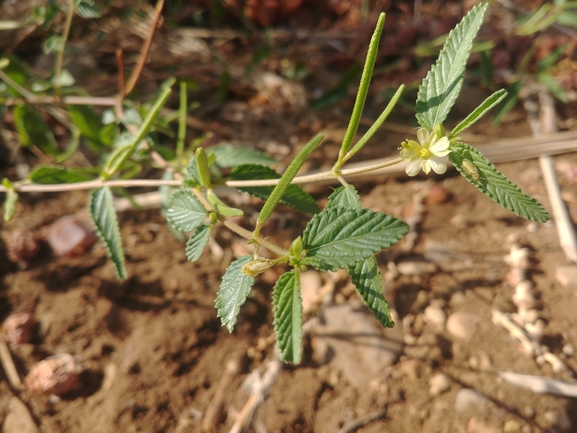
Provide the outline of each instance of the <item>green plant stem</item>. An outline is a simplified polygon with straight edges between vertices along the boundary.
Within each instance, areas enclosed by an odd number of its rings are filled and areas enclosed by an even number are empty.
[[[63,37],[63,41],[62,46],[57,55],[54,73],[55,87],[56,92],[59,93],[61,87],[57,84],[59,78],[62,71],[64,54],[65,49],[71,26],[75,8],[74,0],[69,0],[69,5],[68,9],[62,37]]]
[[[179,114],[178,133],[176,149],[176,155],[180,157],[183,155],[186,136],[186,129],[187,99],[187,87],[185,81],[180,81],[180,99]]]
[[[228,219],[222,219],[221,222],[229,229],[245,239],[250,240],[259,245],[271,251],[280,256],[286,256],[288,253],[288,251],[283,249],[272,243],[258,236],[254,236],[252,232],[243,228],[237,224]]]

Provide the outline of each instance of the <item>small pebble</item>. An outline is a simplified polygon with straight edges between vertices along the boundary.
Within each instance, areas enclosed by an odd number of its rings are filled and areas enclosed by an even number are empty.
[[[425,198],[425,204],[439,204],[447,202],[451,199],[451,194],[443,185],[439,184],[433,184],[429,189],[427,194]]]
[[[466,340],[471,338],[477,331],[481,321],[480,317],[472,313],[464,312],[455,312],[449,316],[446,324],[447,330],[453,337]]]
[[[96,235],[92,227],[82,220],[74,216],[66,216],[60,218],[50,226],[46,234],[46,240],[56,255],[61,256],[73,257],[82,254],[92,247],[97,240]]]
[[[8,404],[8,412],[5,417],[2,427],[3,433],[38,433],[38,429],[26,405],[16,397],[12,397]]]
[[[565,344],[562,349],[563,353],[568,356],[572,356],[575,355],[575,349],[572,344],[567,343],[569,344]]]
[[[572,425],[571,420],[566,411],[564,410],[557,411],[550,411],[545,413],[544,417],[546,421],[551,427],[555,427],[562,432],[566,432],[571,430]]]
[[[501,433],[497,429],[492,426],[488,425],[485,421],[481,420],[476,417],[472,417],[469,421],[466,432],[469,433]]]
[[[30,392],[41,394],[48,394],[61,395],[72,391],[78,388],[79,382],[79,376],[82,371],[80,363],[70,354],[59,354],[45,359],[35,365],[25,379],[26,386]]]
[[[30,231],[16,229],[9,232],[6,242],[7,254],[10,261],[17,264],[21,269],[25,269],[31,261],[37,257],[40,250],[40,245],[34,234]]]
[[[27,344],[32,338],[34,328],[36,324],[36,321],[33,315],[28,313],[19,313],[17,314],[12,314],[6,318],[2,325],[2,333],[10,349],[14,350],[24,344]]]
[[[458,214],[454,216],[453,216],[450,221],[452,225],[458,229],[463,229],[467,227],[469,223],[468,222],[466,216],[462,214]]]
[[[429,386],[429,392],[431,397],[435,397],[450,389],[452,381],[445,375],[441,373],[437,373],[430,379]]]
[[[567,265],[565,266],[561,266],[557,269],[555,274],[556,280],[560,283],[562,287],[567,288],[577,289],[577,265]]]
[[[516,432],[520,430],[522,426],[522,424],[520,421],[513,419],[507,421],[504,425],[503,430],[504,433],[511,433]]]
[[[431,305],[429,305],[424,312],[424,317],[426,322],[436,327],[441,328],[445,325],[447,318],[445,312],[441,308]]]
[[[455,410],[458,412],[464,412],[468,410],[473,408],[480,409],[487,405],[489,401],[484,395],[477,391],[472,389],[464,388],[459,391],[455,399]]]

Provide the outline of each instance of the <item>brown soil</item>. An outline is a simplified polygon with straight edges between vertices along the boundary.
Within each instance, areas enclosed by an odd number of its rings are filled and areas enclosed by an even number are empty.
[[[576,293],[563,288],[554,280],[557,267],[566,264],[553,223],[536,226],[502,209],[453,172],[441,177],[408,179],[404,174],[355,183],[367,207],[402,217],[414,195],[434,181],[447,189],[451,197],[443,203],[427,204],[415,248],[402,252],[403,243],[378,257],[384,275],[389,261],[425,261],[432,241],[447,247],[452,259],[412,275],[398,275],[387,288],[387,297],[399,315],[394,332],[379,331],[378,340],[385,341],[415,337],[413,344],[402,344],[386,363],[360,366],[368,347],[344,339],[325,356],[320,356],[322,338],[313,331],[305,339],[304,360],[300,366],[284,365],[252,420],[249,432],[335,432],[364,417],[367,425],[348,431],[371,432],[553,432],[550,412],[567,411],[572,425],[567,431],[577,431],[577,405],[573,399],[537,394],[501,381],[498,370],[566,379],[572,374],[555,374],[548,363],[538,364],[507,331],[491,322],[492,307],[514,312],[513,288],[507,281],[508,265],[504,262],[512,237],[532,251],[529,278],[535,283],[540,312],[546,322],[544,342],[573,372],[577,370],[577,358],[561,353],[566,344],[577,348]],[[75,432],[198,432],[224,377],[222,409],[213,419],[213,432],[228,432],[250,396],[243,384],[255,369],[262,374],[275,356],[270,302],[275,273],[264,273],[241,312],[233,335],[221,326],[213,305],[223,271],[246,247],[224,231],[215,240],[225,251],[216,257],[208,248],[197,263],[187,262],[183,246],[167,228],[158,210],[128,211],[119,215],[129,278],[120,283],[100,246],[72,259],[53,257],[45,247],[27,269],[7,268],[3,253],[0,263],[0,320],[13,312],[32,312],[38,321],[33,341],[11,352],[20,374],[25,375],[37,361],[58,353],[71,353],[86,367],[78,389],[59,398],[14,391],[5,380],[0,381],[0,422],[6,417],[10,399],[16,394],[27,406],[40,431],[48,433]],[[286,162],[291,158],[277,149],[285,145],[292,155],[296,146],[322,130],[329,140],[307,169],[318,168],[335,156],[351,102],[319,114],[279,105],[258,99],[253,88],[232,82],[233,97],[243,101],[229,101],[220,111],[220,120],[238,135]],[[3,238],[16,228],[37,231],[63,215],[84,214],[86,193],[22,195],[15,220],[0,227]],[[472,338],[461,340],[424,321],[424,309],[434,301],[447,315],[459,311],[471,312],[481,320]],[[500,164],[498,168],[550,209],[537,160]],[[304,228],[306,218],[283,208],[266,235],[285,245]],[[359,302],[349,282],[339,274],[331,279],[334,289],[308,317],[321,319],[329,307]],[[358,159],[379,158],[390,154],[407,135],[384,132],[374,143],[389,143],[385,149],[373,143]],[[518,113],[497,131],[478,125],[475,132],[496,137],[531,135]],[[455,409],[455,397],[461,388],[477,389],[490,400],[485,406],[460,412]],[[436,397],[429,394],[429,380],[439,372],[451,378],[450,389]],[[313,186],[310,191],[322,201],[330,191],[328,186]],[[377,322],[364,310],[356,315],[372,330]],[[258,206],[245,201],[246,227]],[[331,79],[341,76],[321,68],[312,72]],[[214,94],[218,80],[213,73],[206,94]],[[236,361],[238,370],[230,376],[226,374],[227,363]],[[560,183],[565,192],[576,188],[561,176]],[[411,113],[397,120],[405,126],[414,120]],[[352,381],[350,373],[359,362],[359,379]],[[577,219],[576,201],[569,205],[573,220]],[[577,165],[576,154],[561,159]],[[347,352],[358,357],[346,367]],[[234,46],[222,44],[232,58]],[[283,144],[270,147],[271,137]],[[480,369],[480,358],[491,361]],[[239,111],[248,116],[236,121]]]

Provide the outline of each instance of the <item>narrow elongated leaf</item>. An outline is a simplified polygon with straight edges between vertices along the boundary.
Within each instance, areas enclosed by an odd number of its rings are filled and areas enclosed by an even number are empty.
[[[14,124],[21,139],[22,145],[26,147],[34,145],[41,149],[44,152],[48,154],[57,154],[57,146],[56,141],[52,133],[38,112],[33,108],[27,105],[19,105],[13,110],[14,120]]]
[[[453,129],[449,137],[450,138],[456,137],[460,133],[471,126],[484,116],[487,112],[504,99],[507,95],[507,90],[502,89],[495,92],[481,103],[478,107]]]
[[[33,183],[40,184],[59,184],[83,182],[94,179],[94,177],[88,174],[85,170],[79,169],[72,169],[59,166],[44,166],[35,169],[30,175],[29,178]]]
[[[444,122],[461,90],[465,68],[472,47],[472,43],[482,23],[488,4],[483,3],[474,7],[450,33],[437,60],[419,87],[416,106],[417,110],[416,117],[420,125],[431,130],[438,124]]]
[[[394,325],[388,304],[384,298],[383,293],[383,286],[381,274],[375,257],[372,256],[367,259],[357,262],[354,266],[350,266],[348,270],[357,291],[363,300],[365,304],[371,312],[381,324],[384,328],[392,328]]]
[[[245,274],[241,272],[242,267],[247,263],[252,260],[252,256],[248,255],[242,257],[231,263],[225,271],[215,303],[215,307],[218,309],[217,317],[221,318],[221,322],[232,334],[240,308],[245,302],[251,291],[254,281],[254,277]]]
[[[300,212],[307,213],[315,213],[320,210],[313,197],[306,193],[303,189],[296,185],[289,185],[280,202],[295,209]],[[235,167],[231,173],[231,179],[236,180],[249,180],[278,179],[281,177],[277,172],[270,168],[265,166],[253,164],[246,164]],[[274,188],[273,186],[264,186],[260,187],[238,187],[239,190],[250,194],[264,200],[268,199]]]
[[[536,200],[528,196],[516,185],[508,179],[486,158],[476,149],[463,143],[457,142],[452,145],[452,151],[449,155],[449,159],[465,179],[494,201],[516,214],[533,221],[540,222],[546,222],[551,217],[540,203]]]
[[[221,144],[208,149],[217,156],[215,162],[217,166],[222,168],[233,167],[244,164],[251,164],[270,165],[275,163],[274,159],[255,149],[239,147],[228,144]]]
[[[3,208],[4,212],[3,213],[3,221],[8,222],[12,220],[15,214],[16,210],[16,205],[18,201],[19,196],[14,189],[8,189],[6,193]]]
[[[333,208],[340,207],[346,209],[352,210],[357,209],[361,207],[361,201],[357,191],[352,185],[348,184],[348,185],[339,187],[329,196],[327,205],[325,206],[328,208]]]
[[[308,251],[302,262],[306,265],[311,265],[318,269],[334,271],[339,268],[345,268],[353,265],[362,260],[370,257],[375,253],[396,243],[408,232],[408,226],[404,222],[389,215],[365,209],[347,210],[340,208],[329,208],[315,215],[308,224],[303,235],[303,248]]]
[[[197,228],[195,232],[191,235],[186,244],[186,248],[185,250],[187,259],[192,262],[196,261],[201,257],[202,253],[206,246],[210,238],[210,232],[211,226],[203,224]]]
[[[183,232],[188,232],[194,230],[201,225],[207,215],[207,212],[201,203],[191,191],[186,189],[181,189],[174,192],[171,197],[169,205],[166,211],[167,218],[170,224],[177,229]]]
[[[276,338],[281,360],[298,364],[301,362],[302,352],[302,302],[300,292],[300,275],[298,271],[294,270],[280,276],[275,285],[273,291],[273,323],[276,334]]]
[[[127,278],[124,253],[116,212],[114,205],[113,196],[109,187],[103,186],[93,191],[90,196],[89,210],[93,221],[96,227],[98,235],[105,246],[108,255],[114,263],[118,278],[123,279]]]
[[[93,109],[85,105],[67,105],[71,120],[80,131],[83,136],[96,146],[100,148],[110,146],[114,137],[114,133],[116,126],[112,124],[104,126],[99,116],[95,113]]]

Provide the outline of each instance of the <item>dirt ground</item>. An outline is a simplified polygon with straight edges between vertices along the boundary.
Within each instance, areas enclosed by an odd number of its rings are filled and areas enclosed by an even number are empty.
[[[349,280],[339,273],[321,278],[309,272],[303,290],[313,298],[323,292],[319,302],[310,302],[302,365],[282,365],[262,403],[250,419],[249,432],[398,432],[521,432],[525,433],[577,431],[577,402],[573,399],[537,393],[506,383],[498,374],[503,371],[571,380],[577,370],[577,331],[575,290],[562,287],[555,277],[557,268],[568,263],[560,247],[554,222],[538,225],[517,217],[478,192],[453,170],[442,176],[409,178],[403,174],[353,182],[361,194],[364,206],[403,218],[412,215],[415,201],[424,205],[414,248],[403,242],[377,256],[387,284],[386,297],[396,312],[396,328],[384,331],[362,305]],[[196,264],[186,261],[183,244],[172,235],[158,209],[122,211],[119,218],[126,253],[128,280],[119,283],[112,267],[100,245],[75,258],[54,257],[44,246],[39,257],[22,271],[7,263],[4,250],[0,259],[0,320],[15,312],[32,312],[38,321],[33,340],[11,352],[22,377],[40,360],[59,353],[71,353],[85,367],[78,389],[59,398],[14,391],[5,380],[0,381],[0,422],[6,418],[14,394],[24,402],[41,433],[76,432],[200,432],[209,418],[211,432],[229,432],[251,397],[246,381],[276,366],[270,301],[276,270],[263,274],[242,309],[233,335],[221,326],[213,305],[222,274],[230,262],[247,247],[223,229],[213,240],[218,247],[207,250]],[[224,123],[246,141],[247,130],[252,143],[286,164],[297,147],[319,131],[327,131],[328,140],[305,170],[319,168],[336,153],[349,107],[345,103],[319,112],[284,112],[280,106],[262,108],[252,101],[230,101],[206,118]],[[560,374],[527,353],[507,330],[492,322],[492,309],[515,313],[511,267],[503,260],[514,244],[530,249],[529,280],[533,282],[539,315],[544,326],[541,342],[569,368]],[[2,225],[0,234],[5,238],[16,228],[37,231],[67,214],[85,217],[86,193],[22,195],[15,220]],[[497,165],[512,180],[551,210],[537,159]],[[284,246],[303,230],[307,218],[284,208],[262,233]],[[522,111],[508,117],[499,129],[491,129],[486,121],[472,131],[492,138],[531,136]],[[359,160],[388,156],[407,135],[384,130]],[[560,175],[560,186],[572,199],[568,204],[573,221],[577,220],[576,184]],[[448,326],[454,313],[470,313],[461,325],[464,336]],[[241,223],[248,227],[259,205],[241,198],[248,216]],[[559,168],[577,164],[577,153],[554,157]],[[308,190],[323,203],[331,187],[315,185]],[[414,117],[403,109],[392,124],[410,124]],[[445,385],[440,393],[430,391],[442,373]],[[466,405],[463,390],[477,390]],[[441,200],[430,190],[441,186]],[[467,100],[456,108],[466,111]],[[0,175],[13,174],[9,166]]]

